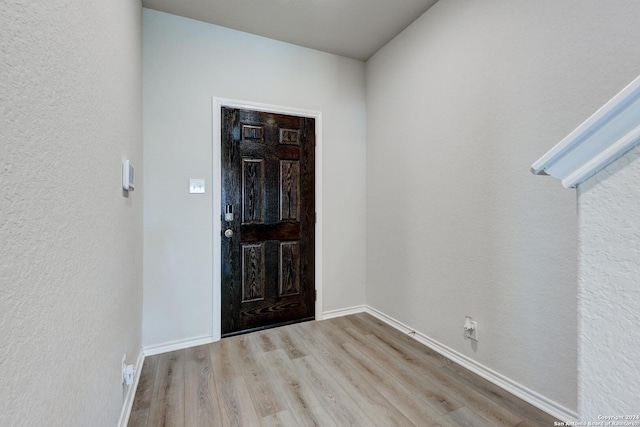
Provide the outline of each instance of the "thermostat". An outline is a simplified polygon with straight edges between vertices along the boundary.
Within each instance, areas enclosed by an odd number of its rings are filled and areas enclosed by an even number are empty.
[[[129,160],[125,160],[122,164],[122,185],[124,190],[129,191],[134,191],[134,167]]]

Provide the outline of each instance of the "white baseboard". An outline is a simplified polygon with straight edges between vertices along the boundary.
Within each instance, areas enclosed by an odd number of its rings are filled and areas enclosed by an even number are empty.
[[[144,364],[145,354],[142,347],[139,352],[137,360],[135,366],[135,376],[133,384],[129,387],[121,412],[120,418],[118,424],[119,427],[126,427],[128,423],[132,408],[143,365]]]
[[[358,305],[360,306],[355,306],[347,308],[332,310],[323,312],[322,317],[323,320],[354,314],[361,313],[366,311],[366,305]]]
[[[375,317],[405,334],[409,334],[419,342],[437,352],[452,361],[498,386],[536,407],[557,418],[562,421],[575,421],[579,418],[577,413],[518,383],[464,355],[436,341],[395,319],[369,306],[365,306],[365,311]]]
[[[211,335],[206,335],[204,336],[194,337],[182,340],[178,340],[144,347],[143,349],[145,356],[150,356],[197,346],[212,343],[213,339]]]

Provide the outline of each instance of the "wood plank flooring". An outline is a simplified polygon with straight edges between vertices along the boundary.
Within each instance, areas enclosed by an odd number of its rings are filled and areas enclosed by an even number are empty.
[[[318,322],[307,322],[224,339],[216,343],[146,358],[130,416],[129,426],[284,426],[465,426],[553,426],[556,419],[452,362],[373,317],[364,313]]]

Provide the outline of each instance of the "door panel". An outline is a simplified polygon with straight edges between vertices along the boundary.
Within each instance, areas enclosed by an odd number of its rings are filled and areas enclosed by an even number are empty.
[[[264,193],[263,191],[265,182],[264,171],[264,159],[252,159],[242,158],[243,179],[242,188],[243,204],[243,224],[256,223],[260,224],[264,222]]]
[[[222,336],[314,318],[315,303],[314,264],[315,205],[314,161],[315,143],[315,119],[228,108],[222,108],[222,204],[225,212],[233,211],[233,220],[222,219],[222,230],[230,230],[233,234],[222,239]]]
[[[242,251],[243,262],[242,271],[242,287],[243,291],[242,298],[242,303],[253,301],[264,300],[265,296],[265,277],[264,273],[265,269],[265,246],[263,242],[258,244],[242,244]]]
[[[299,187],[300,177],[300,168],[299,161],[293,160],[280,160],[280,221],[286,220],[299,221],[300,207],[299,203],[300,201]]]

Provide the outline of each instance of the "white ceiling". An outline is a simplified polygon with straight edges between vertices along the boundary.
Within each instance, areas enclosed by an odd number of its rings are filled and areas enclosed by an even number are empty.
[[[144,7],[206,22],[306,47],[361,60],[366,60],[432,6],[438,0],[142,0]]]

